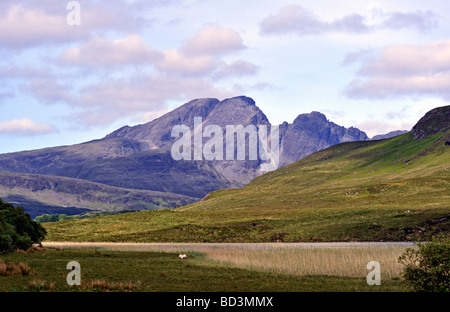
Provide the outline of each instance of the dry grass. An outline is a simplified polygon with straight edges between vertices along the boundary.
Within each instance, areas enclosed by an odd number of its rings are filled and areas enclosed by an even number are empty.
[[[29,247],[31,248],[27,249],[26,253],[28,254],[36,252],[39,252],[47,250],[46,248],[36,246],[32,246],[34,247]]]
[[[12,263],[7,263],[0,260],[0,276],[19,275],[25,276],[30,275],[31,271],[27,264],[21,263],[16,264]]]
[[[47,283],[45,280],[37,279],[38,280],[34,280],[29,283],[28,288],[32,291],[46,291],[51,290],[55,287],[55,283],[53,282]]]
[[[15,253],[20,254],[28,254],[36,252],[39,252],[47,250],[46,248],[36,246],[32,246],[26,250],[21,249],[17,249],[16,248]]]
[[[364,248],[337,248],[315,249],[300,249],[266,250],[224,249],[212,249],[205,251],[208,259],[228,266],[268,272],[272,272],[299,276],[314,275],[321,275],[343,277],[366,277],[368,273],[367,264],[371,261],[375,261],[380,262],[382,278],[390,279],[399,277],[402,269],[402,265],[398,263],[399,256],[405,251],[406,247],[366,247]]]
[[[115,291],[130,292],[137,288],[141,283],[141,282],[134,283],[132,282],[116,282],[118,283],[101,280],[90,280],[90,281],[86,283],[83,287],[85,290],[102,291],[106,292],[111,291]]]

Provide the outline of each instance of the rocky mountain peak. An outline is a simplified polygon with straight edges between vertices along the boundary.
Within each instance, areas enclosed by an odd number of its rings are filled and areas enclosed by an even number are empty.
[[[367,140],[367,135],[362,131],[354,127],[346,128],[329,121],[325,115],[316,111],[306,114],[301,114],[290,124],[283,123],[281,126],[281,164],[286,165],[332,145],[344,142],[353,141],[362,141]]]
[[[297,117],[293,122],[294,125],[302,124],[307,123],[325,123],[328,121],[326,116],[323,114],[319,112],[315,111],[312,112],[298,115]]]
[[[255,101],[251,98],[246,96],[237,96],[235,97],[223,100],[222,102],[226,103],[227,102],[232,101],[236,102],[237,101],[245,103],[249,105],[256,105]]]

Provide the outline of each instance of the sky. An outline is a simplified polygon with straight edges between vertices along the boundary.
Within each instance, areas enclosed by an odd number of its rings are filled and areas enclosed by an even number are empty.
[[[200,98],[227,98],[243,95],[253,98],[272,124],[291,123],[299,114],[320,111],[331,121],[346,127],[356,127],[366,132],[369,137],[395,130],[409,130],[428,111],[436,107],[448,105],[450,98],[450,2],[439,0],[418,1],[308,0],[297,1],[271,0],[122,0],[108,1],[86,0],[75,1],[57,0],[1,0],[0,5],[0,153],[74,144],[100,138],[125,125],[131,126],[148,122],[193,99]]]

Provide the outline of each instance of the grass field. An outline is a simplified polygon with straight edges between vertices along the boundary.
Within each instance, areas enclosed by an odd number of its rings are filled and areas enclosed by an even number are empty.
[[[437,134],[419,142],[415,141],[410,133],[386,140],[344,143],[329,148],[282,168],[256,178],[243,188],[213,192],[200,202],[170,210],[147,211],[79,220],[73,220],[44,224],[50,241],[161,242],[259,242],[344,241],[412,241],[429,238],[437,233],[448,233],[450,225],[450,147],[444,144],[450,137],[450,130],[443,134]]]
[[[358,249],[296,250],[283,250],[279,253],[272,250],[245,250],[233,249],[227,250],[213,249],[202,252],[187,250],[188,260],[180,260],[175,252],[107,250],[90,248],[57,250],[53,248],[31,252],[14,253],[0,256],[0,260],[6,263],[24,266],[27,268],[25,276],[19,273],[3,276],[0,269],[0,291],[17,291],[21,292],[38,291],[90,291],[175,292],[275,292],[380,292],[408,291],[399,277],[399,267],[394,263],[404,248],[375,247]],[[366,281],[368,259],[379,260],[382,268],[382,281],[380,286],[369,286]],[[66,277],[70,270],[65,269],[69,261],[78,261],[81,266],[82,286],[67,286]]]

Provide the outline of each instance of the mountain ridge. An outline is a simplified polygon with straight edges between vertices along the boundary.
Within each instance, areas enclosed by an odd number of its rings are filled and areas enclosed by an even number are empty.
[[[241,243],[256,242],[321,242],[344,241],[407,241],[428,240],[437,235],[450,235],[450,143],[450,129],[440,132],[450,126],[450,120],[444,119],[441,124],[430,128],[428,119],[421,120],[416,124],[415,129],[431,129],[426,136],[415,138],[412,131],[389,139],[347,142],[329,147],[286,166],[257,177],[242,188],[218,190],[211,193],[201,201],[168,211],[155,212],[147,211],[93,220],[78,220],[67,223],[50,224],[46,227],[49,234],[48,239],[58,241],[185,242],[237,242]],[[99,227],[112,227],[123,223],[119,233],[106,233],[93,237],[91,233]],[[77,228],[84,229],[73,237],[72,232]],[[450,113],[450,106],[443,109]]]
[[[124,126],[99,139],[74,145],[62,146],[5,154],[0,154],[0,170],[26,174],[34,174],[65,177],[84,180],[116,187],[174,193],[194,198],[201,198],[215,190],[242,186],[261,174],[259,168],[262,163],[262,159],[239,161],[228,160],[198,161],[174,161],[169,150],[176,139],[170,135],[172,128],[177,125],[185,125],[193,129],[195,117],[201,117],[204,127],[208,125],[217,125],[224,129],[226,125],[253,125],[257,128],[263,126],[272,127],[267,117],[250,97],[239,96],[222,100],[211,98],[195,99],[188,102],[162,116],[147,123],[131,127]],[[327,120],[326,116],[318,112],[307,114],[299,114],[292,124],[286,122],[280,125],[280,166],[286,165],[324,148],[344,141],[367,140],[366,134],[358,129],[339,126]]]

